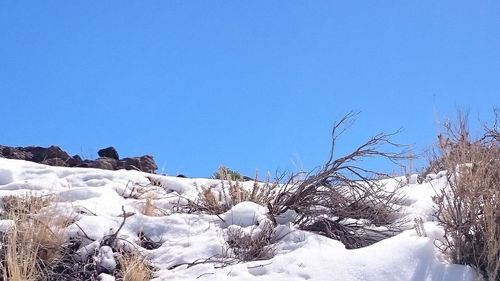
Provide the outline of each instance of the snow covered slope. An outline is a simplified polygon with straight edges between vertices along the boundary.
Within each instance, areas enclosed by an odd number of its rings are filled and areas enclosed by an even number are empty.
[[[225,248],[224,235],[232,223],[244,230],[255,229],[268,209],[249,202],[240,203],[224,215],[226,224],[216,216],[176,213],[171,211],[181,196],[194,199],[197,195],[196,186],[219,184],[213,179],[191,179],[156,176],[162,187],[151,187],[148,174],[134,171],[112,171],[84,168],[72,168],[52,167],[24,161],[0,158],[0,196],[35,194],[54,194],[58,213],[76,217],[76,222],[66,227],[64,235],[68,237],[90,237],[78,252],[82,255],[92,251],[97,246],[91,240],[99,240],[117,230],[123,220],[122,205],[127,215],[126,221],[119,233],[120,237],[138,247],[147,256],[158,270],[154,280],[316,280],[368,280],[377,281],[400,280],[472,281],[475,277],[474,271],[468,267],[449,264],[442,257],[434,245],[434,239],[441,239],[443,232],[433,221],[431,197],[435,189],[444,184],[444,179],[437,177],[428,183],[405,185],[401,190],[406,194],[405,209],[409,218],[420,217],[424,219],[427,237],[419,237],[412,228],[396,236],[361,249],[346,250],[342,243],[319,235],[294,229],[291,224],[285,223],[278,227],[283,236],[276,246],[276,254],[272,259],[231,265],[216,269],[212,263],[202,263],[192,266],[186,264],[219,255]],[[158,248],[148,250],[139,247],[138,238],[141,234],[161,243]],[[141,214],[147,200],[153,200],[158,212],[154,217]],[[0,221],[0,231],[5,231],[10,224]],[[110,276],[100,275],[105,280],[115,280]]]

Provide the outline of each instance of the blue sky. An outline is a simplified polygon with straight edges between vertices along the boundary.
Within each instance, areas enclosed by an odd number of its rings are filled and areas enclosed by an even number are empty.
[[[249,175],[264,171],[313,169],[328,157],[331,125],[350,110],[361,111],[356,123],[338,142],[339,152],[346,152],[375,133],[403,129],[395,141],[414,145],[415,152],[419,153],[433,144],[441,122],[454,114],[457,108],[469,109],[472,123],[491,121],[492,110],[500,102],[500,2],[496,1],[12,1],[0,1],[0,144],[17,146],[56,144],[73,154],[95,159],[98,148],[114,145],[122,157],[153,154],[161,170],[169,174],[183,173],[192,176],[209,176],[221,163]]]

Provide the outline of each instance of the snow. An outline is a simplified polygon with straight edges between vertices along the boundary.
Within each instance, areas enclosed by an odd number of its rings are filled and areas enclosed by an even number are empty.
[[[236,225],[244,227],[255,225],[261,220],[265,218],[265,214],[267,213],[267,209],[253,202],[242,202],[232,207],[232,208],[228,211],[221,216],[228,225]]]
[[[104,246],[100,247],[99,252],[96,258],[96,263],[107,270],[111,272],[115,270],[117,264],[116,263],[113,252],[112,248],[108,246]]]
[[[112,276],[108,274],[102,273],[100,275],[99,273],[98,280],[101,281],[114,281],[116,280],[115,277]]]
[[[470,267],[449,264],[435,246],[435,240],[442,239],[443,229],[434,222],[432,197],[446,182],[442,173],[429,176],[424,183],[418,184],[414,175],[406,186],[398,187],[399,180],[388,181],[389,188],[400,188],[405,197],[403,211],[411,223],[415,217],[423,219],[427,237],[419,237],[414,229],[409,229],[395,236],[361,249],[347,250],[341,242],[312,233],[298,230],[291,223],[296,214],[292,210],[277,218],[278,225],[275,235],[280,238],[275,246],[275,255],[272,259],[235,264],[216,269],[212,263],[201,263],[192,267],[186,264],[219,255],[225,250],[224,235],[231,230],[238,229],[246,233],[257,234],[268,221],[266,217],[267,208],[251,202],[241,202],[220,216],[176,213],[170,210],[179,200],[196,199],[199,186],[221,188],[220,181],[209,179],[191,179],[152,175],[136,171],[112,171],[84,168],[52,167],[24,161],[0,158],[0,196],[35,194],[54,194],[57,213],[75,217],[75,222],[64,229],[65,237],[85,237],[78,253],[83,261],[93,255],[97,264],[112,271],[116,266],[116,255],[111,248],[100,243],[104,238],[114,234],[123,222],[123,209],[127,215],[123,226],[118,233],[120,243],[138,248],[152,263],[157,269],[154,280],[267,280],[368,280],[373,281],[408,280],[471,281],[475,279],[475,272]],[[154,198],[156,206],[168,211],[162,216],[148,216],[141,213],[147,196]],[[150,250],[139,247],[139,234],[144,234],[152,240],[162,243],[159,248]],[[150,183],[151,178],[162,187],[152,188],[141,195],[142,189]],[[0,220],[0,231],[4,231],[12,225],[12,221]],[[113,276],[104,273],[99,276],[100,280],[116,280]]]

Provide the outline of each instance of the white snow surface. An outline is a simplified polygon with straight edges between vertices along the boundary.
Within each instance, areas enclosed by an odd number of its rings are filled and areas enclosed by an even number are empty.
[[[248,233],[255,233],[268,221],[265,216],[267,208],[251,202],[242,202],[220,216],[168,212],[158,216],[148,216],[141,213],[147,198],[154,198],[155,205],[163,210],[170,210],[180,200],[195,199],[200,186],[220,188],[221,181],[210,179],[190,179],[153,175],[135,171],[113,171],[85,168],[54,167],[18,160],[0,159],[0,196],[35,194],[52,194],[57,198],[55,208],[61,214],[76,216],[77,221],[66,228],[64,234],[68,237],[89,237],[78,252],[82,259],[97,252],[96,261],[106,268],[112,269],[116,266],[115,255],[110,247],[104,246],[98,249],[100,240],[116,231],[122,222],[122,206],[128,216],[119,234],[120,240],[138,247],[138,233],[142,233],[153,240],[163,242],[158,249],[148,250],[139,247],[157,269],[154,280],[267,280],[271,281],[286,280],[357,280],[378,281],[401,280],[422,281],[426,280],[445,281],[471,281],[476,279],[475,272],[469,267],[451,264],[441,255],[434,242],[442,238],[443,231],[433,220],[433,203],[431,198],[437,188],[444,186],[445,182],[442,177],[432,175],[424,184],[418,184],[411,178],[410,183],[399,188],[406,197],[404,211],[409,220],[420,217],[424,220],[427,237],[419,237],[414,229],[409,229],[395,236],[361,249],[347,250],[341,242],[312,233],[298,230],[291,223],[294,213],[286,214],[289,219],[283,218],[279,220],[278,232],[284,237],[276,243],[275,255],[272,259],[235,264],[220,268],[214,268],[214,264],[204,263],[188,267],[187,263],[220,255],[225,249],[224,236],[228,230],[236,228]],[[13,222],[0,219],[0,232],[8,229]],[[138,198],[134,195],[142,188],[147,188],[148,193]],[[162,187],[151,187],[149,177],[160,183]],[[100,280],[116,280],[111,275],[101,274]],[[398,181],[387,181],[388,188],[397,188]]]

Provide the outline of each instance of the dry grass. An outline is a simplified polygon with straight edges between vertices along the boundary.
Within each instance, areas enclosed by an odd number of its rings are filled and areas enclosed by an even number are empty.
[[[137,210],[144,215],[149,216],[158,216],[165,215],[168,213],[167,211],[157,207],[156,202],[157,198],[156,195],[158,191],[165,189],[162,185],[161,180],[157,177],[152,176],[154,175],[149,175],[145,177],[151,182],[147,184],[142,184],[130,181],[127,184],[124,190],[120,192],[117,191],[123,198],[128,199],[134,199],[140,201],[137,205]]]
[[[208,187],[202,186],[197,189],[199,194],[197,202],[189,201],[185,209],[188,209],[187,212],[201,212],[216,215],[224,213],[239,203],[247,201],[251,201],[263,206],[267,206],[269,202],[273,201],[278,191],[278,183],[271,183],[269,178],[264,182],[258,182],[258,174],[251,188],[245,188],[242,182],[237,180],[232,180],[230,174],[226,174],[223,169],[219,173],[222,177],[220,185],[215,185]]]
[[[8,197],[2,198],[2,203],[5,213],[4,215],[13,222],[12,228],[6,233],[4,238],[5,244],[5,252],[2,258],[3,268],[3,280],[41,280],[42,274],[41,264],[48,264],[53,262],[59,258],[61,248],[64,242],[58,232],[61,228],[69,223],[67,218],[63,219],[63,216],[53,216],[53,214],[47,213],[40,215],[36,215],[42,208],[47,207],[54,198],[50,196],[41,197],[41,196],[28,195],[20,197]]]
[[[26,232],[26,229],[20,229],[16,226],[15,226],[6,234],[5,241],[5,254],[3,264],[3,280],[22,281],[33,281],[38,280],[41,274],[40,269],[37,264],[37,258],[39,247],[38,243],[31,243],[29,240],[37,235],[34,231],[30,231]]]
[[[155,199],[151,194],[149,194],[142,204],[141,202],[140,212],[144,215],[149,216],[159,216],[164,215],[165,212],[156,206]]]
[[[145,203],[144,202],[143,214],[147,216],[155,216],[159,213],[157,213],[157,209],[155,205],[154,200],[153,198],[147,197]]]
[[[0,203],[3,209],[3,214],[6,215],[10,214],[14,215],[18,213],[32,214],[37,213],[43,208],[48,206],[55,199],[53,195],[40,196],[29,193],[23,196],[8,196],[0,198]]]
[[[222,206],[224,210],[229,210],[232,206],[245,201],[250,201],[265,206],[276,196],[278,189],[278,183],[271,183],[269,176],[264,183],[258,181],[258,173],[256,173],[255,181],[253,183],[251,190],[244,189],[242,181],[234,180],[232,174],[226,171],[223,165],[219,171],[221,178],[222,191],[219,195],[218,202],[223,202]],[[210,195],[207,199],[211,200]],[[206,192],[202,194],[206,196]]]
[[[130,253],[122,253],[118,260],[120,268],[118,275],[118,280],[129,281],[149,281],[153,276],[153,271],[151,267],[146,259],[139,251],[134,251]]]
[[[222,202],[221,196],[217,195],[213,190],[216,186],[209,187],[201,186],[198,190],[198,198],[196,202],[189,201],[189,207],[196,211],[206,212],[207,213],[217,215],[222,213],[229,209],[228,205]],[[219,197],[220,199],[216,199]]]
[[[488,136],[498,136],[497,126],[487,131],[480,139],[472,141],[469,134],[466,116],[460,114],[457,125],[447,124],[445,134],[440,136],[440,144],[441,154],[433,163],[448,170],[448,186],[434,199],[438,207],[437,214],[437,219],[444,226],[446,242],[441,247],[454,263],[471,265],[479,270],[485,280],[492,281],[500,281],[500,139]]]

